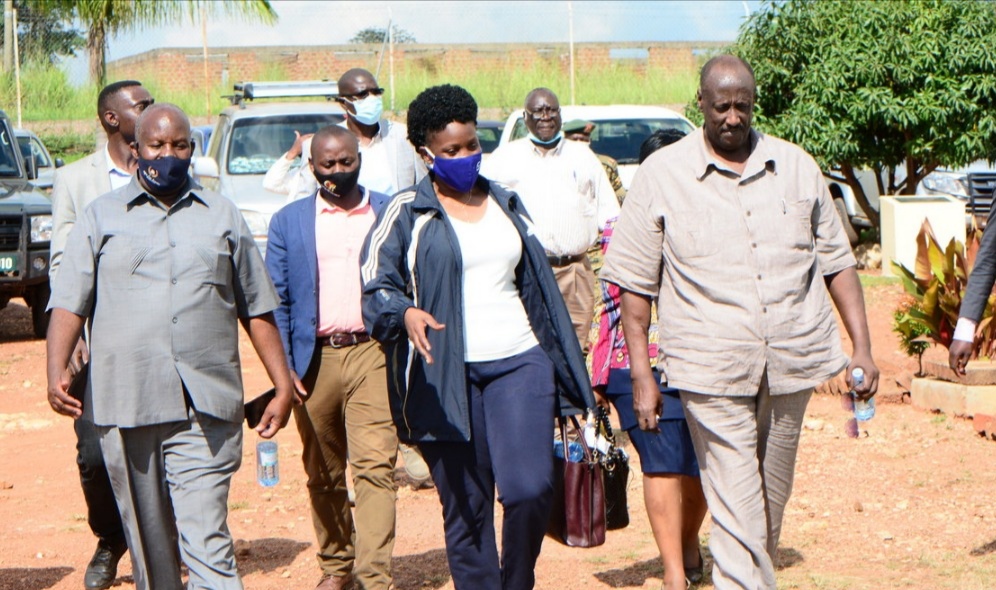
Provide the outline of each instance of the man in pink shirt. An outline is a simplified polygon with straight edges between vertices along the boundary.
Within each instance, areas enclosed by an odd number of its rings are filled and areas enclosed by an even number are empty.
[[[310,166],[320,187],[312,196],[286,205],[271,219],[266,264],[282,303],[275,314],[295,383],[306,402],[295,408],[295,420],[304,445],[303,458],[323,573],[317,588],[324,590],[369,589],[392,588],[391,557],[394,543],[395,495],[393,476],[399,442],[390,411],[383,350],[364,330],[361,313],[360,251],[378,212],[389,200],[389,196],[369,191],[358,184],[361,161],[356,137],[345,128],[333,126],[318,131],[312,140]],[[345,475],[347,460],[351,469],[356,497],[355,518],[351,511]]]

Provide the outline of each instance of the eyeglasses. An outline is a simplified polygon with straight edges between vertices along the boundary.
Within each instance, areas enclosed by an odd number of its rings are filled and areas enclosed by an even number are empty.
[[[366,99],[369,96],[381,96],[385,91],[383,88],[377,87],[364,90],[355,94],[349,95],[341,95],[336,99],[341,101],[343,100],[353,102]]]
[[[526,115],[535,120],[541,120],[547,118],[552,118],[558,116],[560,113],[560,108],[546,107],[533,111],[525,110]]]

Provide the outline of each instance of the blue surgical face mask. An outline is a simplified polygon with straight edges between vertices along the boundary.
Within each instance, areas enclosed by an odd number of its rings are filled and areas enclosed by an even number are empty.
[[[541,140],[531,132],[528,134],[528,138],[534,143],[540,145],[546,146],[555,144],[563,138],[562,130],[558,130],[558,132],[550,139],[546,141]]]
[[[383,102],[381,96],[371,95],[364,99],[355,101],[351,103],[355,110],[355,114],[350,113],[358,122],[364,125],[374,125],[380,121],[383,111]]]
[[[137,171],[149,192],[156,196],[169,196],[177,193],[187,182],[189,169],[191,162],[191,158],[183,159],[172,156],[168,156],[152,160],[137,157],[138,167]]]
[[[459,158],[445,158],[437,157],[425,147],[427,153],[433,158],[431,168],[437,179],[453,189],[461,193],[466,193],[471,191],[478,178],[483,154],[479,152],[470,156]]]

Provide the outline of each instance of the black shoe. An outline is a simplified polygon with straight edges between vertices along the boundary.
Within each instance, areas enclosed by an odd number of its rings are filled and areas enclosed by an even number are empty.
[[[127,550],[127,545],[112,547],[100,542],[85,572],[84,581],[84,587],[88,590],[104,590],[111,587],[116,578],[117,566],[120,559]]]

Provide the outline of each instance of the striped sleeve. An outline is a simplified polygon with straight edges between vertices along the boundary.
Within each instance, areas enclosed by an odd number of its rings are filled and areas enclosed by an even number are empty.
[[[361,278],[363,286],[362,313],[365,326],[372,337],[382,343],[392,342],[407,337],[404,324],[404,312],[414,305],[409,289],[410,277],[407,261],[407,251],[411,237],[410,204],[415,198],[415,190],[397,194],[378,214],[377,220],[366,239],[361,258]]]

